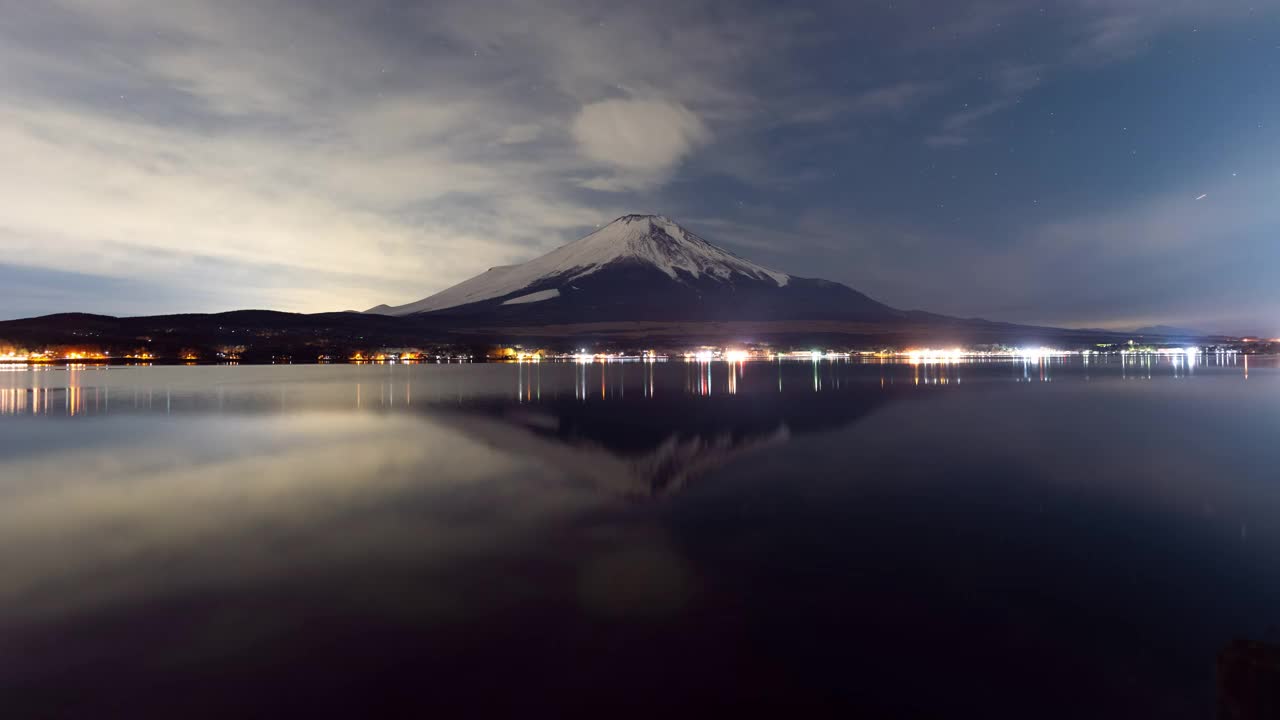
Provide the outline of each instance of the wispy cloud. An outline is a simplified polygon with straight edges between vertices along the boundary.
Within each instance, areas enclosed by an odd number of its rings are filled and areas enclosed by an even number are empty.
[[[916,50],[924,48],[978,46],[994,42],[997,38],[1023,32],[1034,23],[1052,21],[1065,37],[1065,41],[1039,50],[1033,63],[1015,57],[999,60],[985,70],[986,94],[943,118],[939,131],[925,137],[926,144],[935,147],[967,146],[980,138],[981,121],[1014,107],[1022,96],[1042,84],[1044,76],[1075,66],[1098,67],[1124,60],[1144,52],[1159,34],[1180,29],[1195,32],[1198,25],[1245,18],[1259,10],[1255,3],[1244,0],[1226,0],[1210,3],[1188,0],[1073,0],[1054,6],[1050,17],[1045,8],[1011,0],[991,0],[956,6],[956,14],[936,24],[916,28]],[[1020,45],[1017,56],[1025,57],[1028,51]]]
[[[898,113],[915,107],[927,99],[938,94],[943,88],[938,82],[925,82],[906,81],[865,91],[853,97],[849,106],[854,112],[877,113]]]
[[[1001,64],[985,73],[984,89],[992,99],[973,105],[965,102],[963,108],[953,112],[943,118],[939,132],[925,137],[925,143],[933,147],[952,147],[969,145],[978,135],[983,121],[1020,103],[1023,95],[1031,91],[1042,82],[1043,65],[1034,64]]]
[[[1250,0],[1218,0],[1214,2],[1201,2],[1197,0],[1076,0],[1072,5],[1079,15],[1079,29],[1076,34],[1076,42],[1069,55],[1069,61],[1090,65],[1099,65],[1125,59],[1146,50],[1152,38],[1171,29],[1181,27],[1197,30],[1197,24],[1245,18],[1263,9],[1259,4]]]
[[[321,310],[415,297],[469,276],[478,268],[524,258],[622,210],[584,196],[582,186],[615,190],[653,189],[669,179],[684,158],[749,103],[728,79],[746,57],[771,46],[761,28],[676,9],[686,22],[672,24],[634,9],[604,15],[572,3],[549,5],[533,16],[494,4],[440,3],[407,13],[392,5],[320,13],[294,4],[239,5],[232,11],[214,2],[60,1],[7,8],[0,52],[0,101],[7,111],[0,144],[13,171],[0,184],[7,200],[0,219],[10,253],[24,264],[111,277],[166,276],[150,251],[218,259],[205,283],[222,288],[225,305],[277,303],[284,309]],[[267,264],[281,269],[270,297],[238,287],[237,276]],[[324,272],[330,297],[315,288]]]

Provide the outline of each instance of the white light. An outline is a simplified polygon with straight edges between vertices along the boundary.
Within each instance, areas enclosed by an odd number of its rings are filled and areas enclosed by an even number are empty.
[[[1020,356],[1026,359],[1040,359],[1048,356],[1061,355],[1063,352],[1045,347],[1038,348],[1021,348],[1017,351]]]

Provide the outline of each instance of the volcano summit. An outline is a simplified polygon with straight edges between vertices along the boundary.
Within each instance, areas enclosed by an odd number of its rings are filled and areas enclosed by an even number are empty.
[[[627,215],[584,237],[523,264],[497,267],[424,299],[397,307],[379,305],[367,313],[400,316],[425,314],[474,318],[481,316],[518,323],[581,322],[629,320],[690,321],[838,319],[842,320],[887,321],[901,319],[906,315],[844,285],[824,280],[796,277],[755,264],[713,244],[661,215]]]

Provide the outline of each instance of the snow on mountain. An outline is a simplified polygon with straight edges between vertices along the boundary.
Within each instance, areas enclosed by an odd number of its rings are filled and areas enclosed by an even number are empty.
[[[504,301],[502,305],[510,305],[534,303],[558,297],[561,292],[557,289],[552,289],[535,292],[525,295],[520,296]]]
[[[523,264],[497,267],[420,301],[396,307],[379,306],[368,311],[381,314],[400,315],[435,311],[503,297],[537,285],[545,285],[552,281],[562,285],[590,275],[618,262],[639,262],[657,269],[676,281],[705,278],[731,284],[737,275],[758,282],[770,282],[781,288],[790,282],[790,276],[752,263],[712,244],[661,215],[627,215],[586,236]],[[557,296],[559,291],[540,290],[508,300],[504,304],[541,301]]]

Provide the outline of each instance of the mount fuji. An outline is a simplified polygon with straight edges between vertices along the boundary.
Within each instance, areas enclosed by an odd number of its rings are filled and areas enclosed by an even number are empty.
[[[801,278],[760,266],[713,244],[661,215],[626,215],[588,235],[523,264],[498,267],[418,301],[398,306],[378,305],[365,313],[398,316],[464,317],[472,321],[490,319],[507,324],[617,321],[622,320],[696,321],[762,320],[835,320],[888,321],[905,319],[908,314],[876,301],[845,285],[820,279]]]

